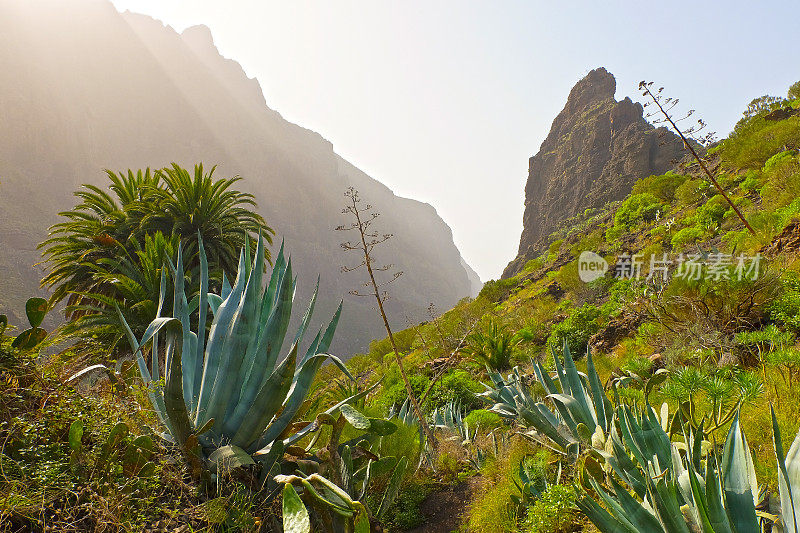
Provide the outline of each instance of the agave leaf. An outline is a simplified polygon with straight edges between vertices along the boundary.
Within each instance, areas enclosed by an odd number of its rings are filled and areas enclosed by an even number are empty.
[[[227,445],[216,449],[209,457],[209,461],[213,466],[214,471],[219,473],[224,472],[228,472],[241,466],[256,464],[249,454],[239,447],[234,445]]]
[[[603,388],[593,362],[591,350],[587,350],[587,373],[590,386],[592,399],[595,409],[598,425],[605,429],[609,426],[607,424],[606,407],[605,403],[607,400]]]
[[[167,370],[166,382],[164,390],[164,403],[167,417],[170,422],[170,429],[173,437],[179,445],[183,445],[191,433],[192,428],[182,390],[183,381],[182,374],[182,344],[179,340],[182,334],[180,321],[174,320],[168,324],[167,335],[167,353],[172,352],[172,363]]]
[[[329,415],[337,410],[343,405],[357,400],[366,396],[375,390],[381,384],[380,380],[370,387],[344,400],[328,409],[324,413]],[[293,444],[301,439],[309,433],[317,429],[314,424],[308,424],[306,427],[288,438],[284,440],[284,445],[288,446]],[[259,442],[267,443],[271,442],[270,438],[273,431],[277,432],[277,429],[272,430],[270,425],[265,434]],[[279,423],[277,420],[273,424],[278,423],[278,427],[283,426],[283,429],[277,433],[279,437],[287,425],[282,419]],[[284,417],[282,412],[279,418]]]
[[[582,421],[589,427],[592,433],[597,423],[597,417],[593,405],[589,401],[584,387],[567,344],[565,342],[564,351],[564,369],[566,378],[569,384],[571,395],[579,402]]]
[[[339,470],[342,483],[342,488],[349,494],[353,494],[353,488],[352,484],[353,480],[353,460],[350,446],[344,445],[340,453],[340,459],[341,461]]]
[[[219,375],[224,362],[225,354],[224,350],[228,334],[228,330],[238,310],[245,282],[244,250],[240,254],[238,274],[235,286],[230,292],[218,309],[211,327],[208,337],[197,410],[195,417],[195,425],[201,425],[210,418],[216,418],[211,412],[210,405],[217,382],[221,383],[223,379]]]
[[[611,478],[611,483],[615,493],[617,501],[628,519],[639,531],[655,532],[664,531],[657,518],[637,500],[633,498],[623,486],[618,483],[615,479]]]
[[[548,371],[542,367],[540,361],[534,361],[533,368],[538,381],[542,384],[548,394],[555,394],[560,392],[551,378]]]
[[[779,492],[781,503],[781,517],[786,533],[800,533],[800,518],[800,480],[800,431],[796,437],[789,450],[788,454],[784,458],[781,434],[774,411],[771,405],[771,413],[773,432],[773,440],[779,472]]]
[[[643,529],[636,526],[637,521],[635,515],[639,513],[650,513],[640,505],[637,512],[632,515],[624,508],[620,502],[609,494],[593,479],[589,477],[589,482],[594,490],[604,502],[610,514],[622,525],[622,528],[615,531],[627,531],[631,533],[654,532],[662,531],[660,527],[653,529]],[[634,499],[633,503],[638,503]]]
[[[293,384],[293,378],[295,370],[296,346],[294,346],[291,353],[262,385],[254,399],[249,405],[243,402],[238,404],[233,414],[223,425],[222,435],[236,431],[231,442],[249,450],[259,437],[286,400],[287,395]]]
[[[721,479],[718,475],[718,466],[714,456],[710,456],[707,460],[710,464],[713,460],[713,466],[707,468],[706,483],[706,502],[708,518],[714,533],[734,533],[727,515],[725,507],[724,492],[721,483]]]
[[[400,489],[404,477],[408,462],[407,457],[403,456],[396,465],[382,499],[378,510],[376,514],[377,519],[381,519],[394,501]]]
[[[190,410],[191,412],[195,412],[197,408],[197,402],[202,381],[203,373],[203,364],[205,352],[205,343],[206,337],[205,333],[207,318],[209,281],[208,264],[201,234],[198,229],[198,253],[200,260],[200,291],[198,295],[198,333],[196,337],[194,376],[194,380],[192,384]]]
[[[746,439],[741,429],[738,412],[734,418],[724,446],[722,460],[723,484],[725,491],[726,506],[730,520],[737,531],[758,531],[758,522],[755,511],[755,499],[758,493],[753,462]],[[754,483],[756,488],[754,492]]]
[[[229,299],[238,300],[238,306],[227,329],[220,355],[220,364],[206,409],[206,416],[210,418],[225,419],[229,406],[233,408],[238,399],[241,385],[240,380],[244,360],[250,343],[257,325],[258,295],[264,258],[263,252],[256,259],[256,264],[251,270],[247,264],[249,256],[249,246],[244,246],[245,253],[243,261],[245,265],[244,271],[240,268],[242,275],[238,280]]]
[[[612,515],[589,496],[585,496],[576,502],[577,506],[602,533],[640,533],[624,520],[619,520]]]

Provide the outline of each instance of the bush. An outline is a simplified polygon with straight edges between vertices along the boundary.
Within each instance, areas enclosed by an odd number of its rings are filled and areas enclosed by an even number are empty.
[[[587,303],[580,308],[576,308],[570,316],[560,323],[555,325],[548,340],[548,346],[553,350],[561,351],[565,341],[575,358],[581,357],[587,350],[589,338],[600,329],[597,320],[602,314],[596,306]]]
[[[388,511],[386,515],[385,524],[392,531],[398,530],[405,531],[413,529],[423,524],[425,519],[419,507],[431,491],[430,485],[423,481],[414,479],[409,481],[403,485],[397,497]]]
[[[699,227],[688,227],[690,228],[685,228],[679,231],[672,237],[671,242],[673,246],[679,248],[684,246],[684,245],[693,243],[700,239],[705,234]]]
[[[741,188],[746,191],[758,191],[763,185],[763,184],[759,177],[759,172],[751,170],[746,173],[744,181],[740,185]]]
[[[709,190],[709,184],[701,179],[694,179],[692,180],[687,180],[678,187],[675,192],[675,197],[680,205],[686,205],[686,206],[695,204],[703,198]]]
[[[647,193],[654,196],[666,204],[670,204],[675,200],[676,189],[689,179],[689,177],[669,172],[663,175],[651,175],[650,177],[638,180],[633,186],[631,194],[635,195]]]
[[[399,408],[408,397],[408,394],[403,381],[399,379],[390,384],[386,384],[384,390],[376,398],[377,402],[387,409],[394,407]],[[413,392],[418,398],[426,389],[430,380],[426,376],[418,374],[412,374],[408,376]]]
[[[432,387],[427,400],[430,408],[435,408],[451,402],[458,402],[463,408],[470,409],[483,405],[482,401],[475,395],[484,390],[480,383],[472,377],[472,375],[463,370],[455,370],[446,374]]]
[[[720,226],[725,216],[726,212],[730,209],[730,205],[724,197],[718,194],[714,196],[705,203],[697,208],[696,213],[698,223],[708,229],[714,229]]]
[[[578,515],[575,505],[576,499],[576,492],[573,487],[561,485],[550,485],[528,510],[523,526],[523,531],[527,533],[566,533],[580,530]]]
[[[792,117],[785,120],[774,122],[769,122],[759,117],[732,134],[729,138],[722,142],[720,153],[724,163],[733,167],[759,169],[763,167],[767,160],[777,153],[789,149],[795,149],[800,148],[800,117]]]
[[[502,417],[496,413],[483,409],[478,409],[470,412],[464,419],[464,423],[469,426],[471,431],[477,428],[480,431],[486,431],[494,429],[503,425]]]
[[[512,289],[517,286],[519,280],[515,277],[497,280],[490,280],[485,283],[478,296],[486,298],[490,302],[496,303],[507,299],[510,294]]]
[[[640,194],[633,194],[623,201],[621,205],[616,212],[614,218],[614,226],[630,227],[640,221],[654,221],[658,212],[665,210],[661,200],[652,194],[648,193],[642,193]]]
[[[792,273],[792,275],[782,280],[781,291],[777,298],[770,304],[769,309],[770,320],[783,325],[796,333],[800,332],[800,280],[796,274]]]

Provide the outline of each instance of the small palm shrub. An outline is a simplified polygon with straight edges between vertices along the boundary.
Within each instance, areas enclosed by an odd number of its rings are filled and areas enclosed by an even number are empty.
[[[522,342],[521,338],[510,331],[496,320],[490,319],[484,327],[468,335],[466,339],[466,345],[462,353],[485,365],[493,371],[503,371],[509,369],[516,354],[518,345]]]

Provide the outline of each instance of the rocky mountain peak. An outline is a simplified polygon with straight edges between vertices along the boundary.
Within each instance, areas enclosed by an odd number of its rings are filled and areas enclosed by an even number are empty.
[[[675,161],[683,156],[682,143],[678,137],[664,128],[655,128],[643,118],[643,107],[627,98],[615,101],[616,79],[603,67],[591,71],[573,87],[563,109],[554,120],[550,131],[537,153],[529,161],[529,173],[525,191],[525,208],[522,233],[518,255],[507,267],[502,276],[512,276],[521,270],[527,261],[540,255],[556,237],[552,236],[567,219],[589,208],[601,207],[610,201],[620,200],[629,194],[636,180],[654,174],[661,174],[673,167]]]
[[[604,68],[600,67],[591,71],[573,87],[570,93],[565,107],[565,111],[572,113],[586,108],[595,103],[613,99],[616,91],[616,80],[614,76]]]

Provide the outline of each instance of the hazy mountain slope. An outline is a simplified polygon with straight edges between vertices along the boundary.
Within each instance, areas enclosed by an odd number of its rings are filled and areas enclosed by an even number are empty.
[[[378,254],[378,259],[393,263],[406,274],[393,285],[392,316],[396,324],[406,326],[406,318],[420,318],[430,301],[445,309],[474,290],[448,227],[429,205],[400,197],[338,156],[322,136],[290,123],[266,105],[257,80],[247,78],[238,63],[219,56],[207,27],[193,27],[180,34],[145,15],[119,14],[106,0],[44,1],[4,0],[0,5],[0,139],[0,210],[3,222],[0,241],[0,306],[18,323],[23,299],[36,292],[39,273],[30,267],[40,259],[35,248],[58,213],[76,203],[71,193],[83,182],[104,183],[103,170],[164,166],[174,161],[185,166],[218,164],[218,176],[242,175],[241,188],[256,194],[261,213],[283,238],[298,267],[298,301],[307,300],[318,272],[322,275],[318,322],[330,313],[343,295],[346,311],[334,347],[343,354],[362,347],[381,332],[368,301],[346,296],[360,281],[358,274],[341,274],[340,266],[357,258],[345,256],[338,245],[345,236],[332,230],[342,222],[343,191],[352,184],[383,214],[378,229],[397,235]]]
[[[529,159],[529,175],[525,190],[525,210],[518,256],[505,269],[502,277],[510,277],[522,270],[526,262],[542,253],[550,243],[549,237],[565,220],[589,208],[601,207],[609,201],[619,200],[628,195],[636,179],[667,172],[683,154],[681,140],[665,128],[656,129],[644,119],[642,106],[626,98],[621,101],[615,101],[616,79],[605,68],[598,68],[590,72],[572,88],[564,108],[554,120],[550,131],[537,154]]]

